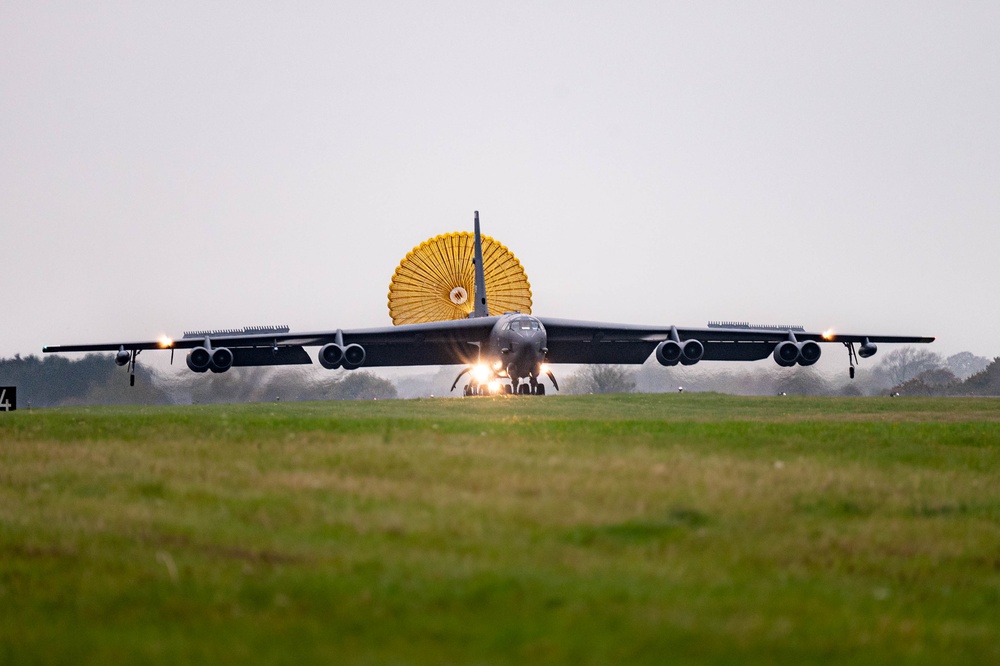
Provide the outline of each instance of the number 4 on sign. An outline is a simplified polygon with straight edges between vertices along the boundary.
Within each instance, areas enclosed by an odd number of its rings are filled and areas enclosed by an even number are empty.
[[[12,386],[0,386],[0,411],[7,412],[13,411],[17,409],[17,396],[16,387]]]

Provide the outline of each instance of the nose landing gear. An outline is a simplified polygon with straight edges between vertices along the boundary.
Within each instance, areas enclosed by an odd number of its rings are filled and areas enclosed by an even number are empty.
[[[517,379],[517,374],[509,370],[506,374],[502,372],[498,374],[489,373],[488,377],[481,377],[474,372],[463,388],[463,397],[500,395],[533,395],[544,396],[546,392],[545,385],[540,382],[538,377],[532,376],[523,379]],[[452,391],[456,388],[461,378],[472,370],[473,366],[467,366],[458,374],[451,387]],[[558,385],[551,373],[543,369],[552,381],[554,386],[558,391]],[[509,381],[501,382],[501,380],[512,377]]]
[[[463,389],[463,397],[469,397],[499,395],[531,395],[544,396],[546,393],[545,385],[536,381],[534,382],[527,381],[516,384],[510,383],[503,384],[494,391],[488,384],[478,384],[474,382],[465,385]]]

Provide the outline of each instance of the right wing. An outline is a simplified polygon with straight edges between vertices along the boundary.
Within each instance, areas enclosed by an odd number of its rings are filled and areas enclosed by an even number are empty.
[[[764,359],[773,353],[777,345],[793,336],[797,342],[840,343],[933,343],[934,337],[906,336],[825,334],[788,327],[712,326],[705,328],[619,324],[544,318],[539,318],[547,332],[548,348],[547,361],[551,363],[598,364],[643,364],[660,343],[676,334],[680,341],[697,340],[703,344],[704,352],[700,360],[733,361],[751,361]]]

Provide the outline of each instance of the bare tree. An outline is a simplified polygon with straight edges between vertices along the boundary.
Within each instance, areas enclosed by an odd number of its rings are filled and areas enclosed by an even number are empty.
[[[927,371],[943,367],[944,363],[941,355],[926,349],[909,346],[894,350],[887,354],[875,371],[884,379],[886,384],[890,386],[897,386]]]
[[[569,377],[567,382],[567,392],[584,394],[589,393],[630,393],[636,389],[635,371],[616,365],[588,365]]]
[[[360,371],[351,371],[332,382],[326,384],[326,392],[331,399],[342,400],[396,399],[398,395],[396,388],[392,382],[366,370]]]
[[[966,351],[948,357],[945,362],[949,370],[959,379],[964,380],[973,375],[985,369],[990,363],[990,359],[974,355],[970,352]]]
[[[1000,395],[1000,358],[995,358],[985,369],[971,376],[960,385],[957,390],[960,394],[966,395],[996,396]]]

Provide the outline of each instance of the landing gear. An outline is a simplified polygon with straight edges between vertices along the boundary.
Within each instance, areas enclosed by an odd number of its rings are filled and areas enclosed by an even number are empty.
[[[527,381],[514,383],[515,382],[506,383],[502,384],[498,387],[491,388],[489,384],[485,383],[480,384],[475,382],[471,382],[465,385],[463,389],[463,396],[467,397],[501,395],[531,395],[544,396],[546,393],[545,385],[539,382],[534,377]]]
[[[853,342],[843,342],[848,351],[849,361],[849,375],[850,379],[854,380],[856,370],[855,365],[858,361],[858,357]]]
[[[135,372],[136,358],[141,350],[132,350],[128,364],[129,379],[129,383],[130,387],[134,387],[135,383]]]

